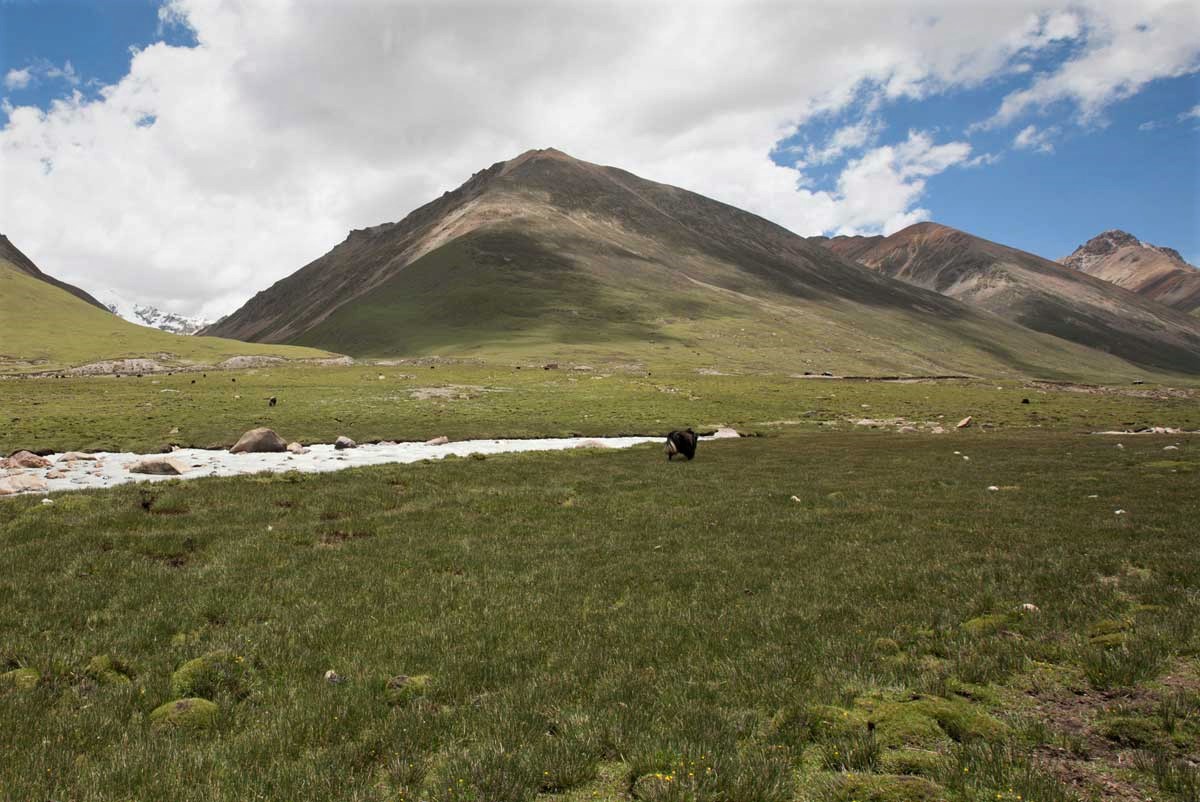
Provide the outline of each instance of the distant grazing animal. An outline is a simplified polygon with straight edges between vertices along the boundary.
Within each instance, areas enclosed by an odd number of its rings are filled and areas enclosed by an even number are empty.
[[[268,399],[268,407],[275,407],[277,402],[277,397],[273,396]]]
[[[676,454],[682,454],[689,461],[694,458],[698,439],[692,428],[682,431],[676,430],[669,433],[666,440],[666,453],[670,462]]]

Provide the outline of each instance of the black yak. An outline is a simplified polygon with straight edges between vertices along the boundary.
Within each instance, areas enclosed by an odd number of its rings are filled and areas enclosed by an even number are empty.
[[[676,454],[682,454],[689,461],[694,458],[698,439],[692,428],[682,431],[677,430],[669,433],[666,440],[666,453],[670,462]]]

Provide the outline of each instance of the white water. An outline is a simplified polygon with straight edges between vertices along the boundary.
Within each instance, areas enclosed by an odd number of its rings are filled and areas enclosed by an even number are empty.
[[[110,487],[128,483],[245,475],[263,472],[280,473],[289,471],[326,472],[356,467],[396,463],[411,463],[426,459],[440,459],[450,455],[464,457],[473,453],[496,454],[513,452],[561,450],[600,444],[605,448],[624,448],[649,442],[662,442],[662,437],[622,437],[467,440],[438,445],[410,442],[390,444],[364,444],[352,449],[336,450],[333,445],[311,445],[305,454],[276,453],[232,454],[225,450],[181,449],[168,454],[143,455],[124,452],[95,452],[95,461],[68,461],[58,454],[47,456],[52,467],[13,471],[44,480],[49,492]],[[190,468],[180,476],[164,476],[130,473],[128,468],[141,460],[175,459]],[[62,474],[56,478],[47,478],[48,474]]]

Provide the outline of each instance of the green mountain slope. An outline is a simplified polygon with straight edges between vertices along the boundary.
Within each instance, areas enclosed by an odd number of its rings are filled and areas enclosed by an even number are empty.
[[[275,356],[292,359],[325,357],[330,354],[317,350],[289,346],[250,344],[212,337],[180,336],[126,322],[104,309],[95,307],[50,281],[35,276],[4,258],[0,258],[0,372],[54,371],[96,362],[128,358],[152,358],[164,365],[213,364],[235,356]]]
[[[106,312],[110,311],[102,303],[85,291],[75,286],[59,280],[44,273],[4,235],[0,233],[0,261],[5,261],[14,269],[41,281],[63,290],[93,306]]]
[[[840,373],[949,373],[1124,377],[1140,372],[1126,361],[1031,331],[999,317],[864,268],[759,217],[690,192],[547,150],[530,152],[476,174],[467,183],[397,222],[355,232],[329,253],[260,294],[209,332],[263,341],[296,342],[363,356],[450,354],[601,360],[671,361],[685,365]]]

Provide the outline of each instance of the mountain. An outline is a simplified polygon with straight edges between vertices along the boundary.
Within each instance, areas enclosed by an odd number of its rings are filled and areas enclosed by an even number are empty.
[[[194,334],[210,324],[208,321],[163,311],[152,305],[137,304],[129,302],[110,290],[102,295],[105,307],[114,314],[129,322],[175,334],[188,335]]]
[[[1003,316],[1026,327],[1097,349],[1149,368],[1200,374],[1200,321],[1103,280],[1037,256],[934,223],[918,223],[872,244],[856,256],[860,264],[911,284],[933,290]],[[836,240],[823,243],[830,248]]]
[[[288,346],[247,344],[219,338],[180,336],[126,322],[112,313],[91,296],[43,273],[5,238],[0,241],[0,372],[58,371],[77,366],[127,358],[150,358],[164,367],[195,365],[215,365],[234,356],[267,356],[295,359],[329,357],[327,352]]]
[[[205,332],[254,341],[299,343],[364,357],[440,354],[656,363],[667,360],[676,365],[843,373],[973,374],[1130,376],[1137,372],[1129,363],[1019,326],[990,313],[869,270],[758,216],[679,188],[649,181],[617,168],[595,165],[551,149],[530,151],[475,174],[466,183],[395,222],[355,231],[328,253],[265,290]]]
[[[20,272],[65,291],[85,302],[101,309],[107,309],[102,303],[80,288],[54,278],[45,274],[4,235],[0,233],[0,261],[4,262],[12,269]]]
[[[1064,265],[1112,283],[1185,312],[1200,310],[1200,270],[1186,262],[1175,249],[1143,243],[1129,233],[1119,230],[1111,230],[1102,233],[1080,246],[1069,256],[1059,260]]]

